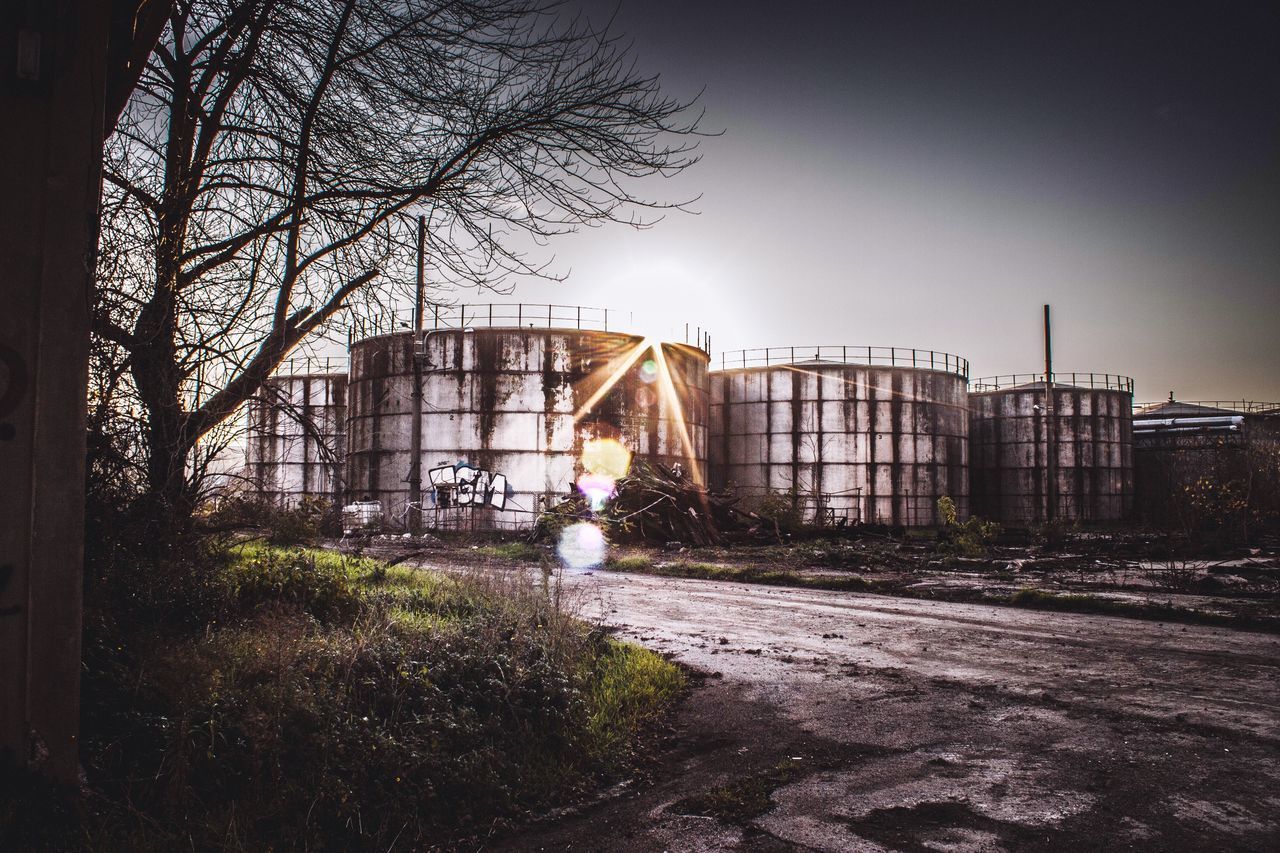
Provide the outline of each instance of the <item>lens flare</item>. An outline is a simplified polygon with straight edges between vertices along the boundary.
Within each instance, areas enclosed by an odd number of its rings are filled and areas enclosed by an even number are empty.
[[[606,544],[603,532],[597,525],[589,522],[579,522],[568,526],[562,530],[557,547],[557,553],[566,567],[579,570],[592,568],[600,565],[605,560]]]
[[[593,438],[585,441],[583,445],[582,456],[583,469],[592,474],[602,475],[616,480],[626,476],[630,466],[632,455],[631,451],[620,442],[612,438]]]
[[[600,512],[604,509],[609,499],[615,496],[617,490],[615,480],[603,474],[584,473],[577,479],[577,486],[579,490],[587,499],[592,512]]]

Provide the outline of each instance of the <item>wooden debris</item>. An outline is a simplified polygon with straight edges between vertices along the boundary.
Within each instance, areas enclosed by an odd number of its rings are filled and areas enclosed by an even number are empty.
[[[689,476],[677,467],[673,469],[653,461],[635,460],[626,476],[617,481],[615,495],[602,511],[592,513],[586,499],[577,493],[548,510],[538,522],[537,538],[548,538],[565,525],[578,520],[589,519],[601,525],[615,542],[669,542],[674,540],[693,545],[712,545],[722,543],[725,532],[754,530],[767,523],[758,514],[737,506],[739,498],[695,484]]]

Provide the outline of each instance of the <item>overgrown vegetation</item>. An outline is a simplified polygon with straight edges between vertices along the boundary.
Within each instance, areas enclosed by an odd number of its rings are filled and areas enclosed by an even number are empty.
[[[207,532],[238,530],[248,528],[261,528],[270,544],[288,546],[312,542],[322,535],[335,536],[341,535],[340,509],[327,499],[306,495],[295,505],[281,506],[268,500],[246,495],[230,495],[197,513],[197,521],[200,528]]]
[[[977,516],[973,516],[959,523],[957,509],[953,500],[946,495],[937,500],[938,515],[944,524],[938,534],[937,552],[947,557],[971,556],[980,556],[986,553],[988,546],[1000,535],[1001,527],[998,523],[984,520]]]
[[[684,683],[680,670],[647,650],[615,642],[571,615],[559,593],[513,577],[444,575],[324,552],[247,544],[209,552],[155,575],[146,590],[116,576],[109,589],[98,588],[88,619],[85,654],[83,757],[92,795],[75,820],[6,823],[2,849],[250,850],[275,849],[371,850],[418,849],[494,828],[571,797],[626,767],[637,733],[674,699]],[[4,814],[52,808],[45,797],[11,800]]]

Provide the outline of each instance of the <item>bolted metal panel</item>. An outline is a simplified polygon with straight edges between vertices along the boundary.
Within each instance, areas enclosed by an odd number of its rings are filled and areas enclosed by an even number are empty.
[[[793,495],[809,520],[841,520],[911,526],[937,525],[937,499],[947,495],[954,500],[961,515],[968,514],[968,419],[965,412],[966,376],[954,371],[843,363],[810,362],[722,370],[711,373],[711,441],[709,458],[713,485],[757,500],[771,492]]]
[[[664,393],[662,380],[647,381],[643,366],[651,349],[632,360],[643,338],[614,332],[558,328],[472,328],[430,330],[423,351],[423,525],[475,529],[516,529],[532,525],[541,509],[571,492],[580,473],[583,442],[592,437],[615,437],[638,457],[706,474],[708,401],[706,352],[682,344],[661,344],[674,393]],[[412,333],[367,338],[352,345],[347,470],[347,496],[381,500],[391,523],[399,524],[407,509],[411,425]],[[509,487],[504,508],[449,505],[430,484],[429,471],[461,462],[504,478]],[[593,396],[617,373],[617,382],[585,411]]]
[[[1130,517],[1134,496],[1131,387],[1091,388],[1055,384],[1051,423],[1046,411],[1044,385],[1024,385],[969,394],[971,509],[975,515],[1009,524],[1043,523],[1049,516],[1048,495],[1050,488],[1057,494],[1057,518],[1066,521],[1117,521]],[[1056,448],[1056,482],[1049,483],[1049,448]]]
[[[248,412],[248,438],[246,448],[246,473],[256,493],[264,499],[283,506],[294,506],[304,498],[322,498],[336,503],[342,500],[343,459],[346,453],[347,377],[344,373],[272,376],[250,402]]]

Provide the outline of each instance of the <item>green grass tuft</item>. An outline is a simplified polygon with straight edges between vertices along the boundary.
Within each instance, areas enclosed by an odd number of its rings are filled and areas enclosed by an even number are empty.
[[[487,556],[526,562],[539,562],[547,553],[539,546],[522,541],[491,545],[483,545],[476,548],[476,553]]]
[[[677,667],[657,654],[645,648],[608,639],[597,661],[587,699],[591,709],[587,728],[592,747],[600,760],[611,761],[633,740],[636,733],[654,717],[655,712],[666,708],[673,703],[686,684],[685,676]]]
[[[654,566],[652,559],[645,555],[627,555],[619,557],[609,557],[604,568],[611,570],[629,572],[647,572],[652,570]]]

